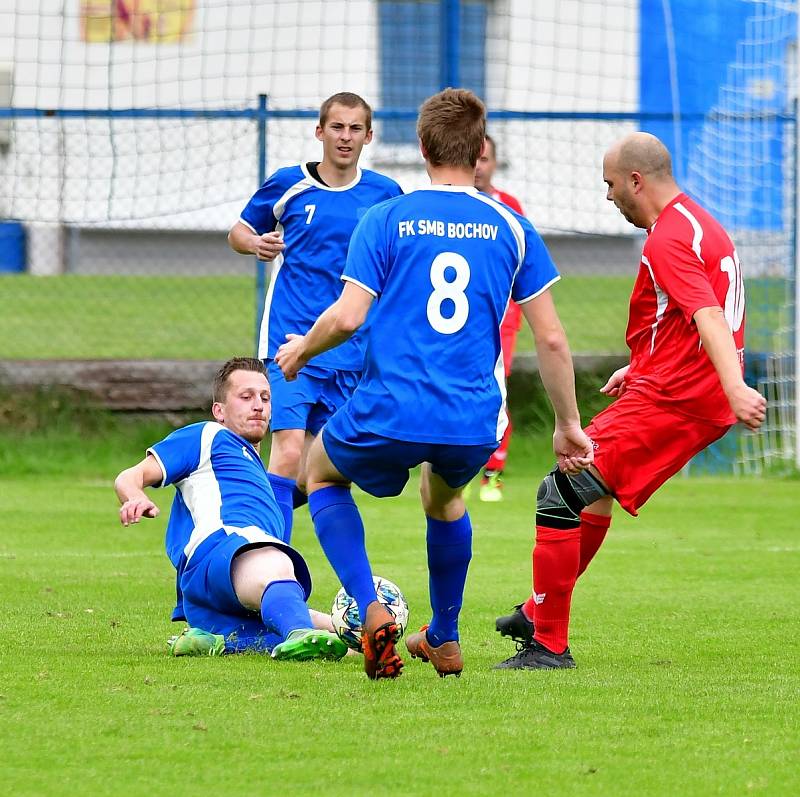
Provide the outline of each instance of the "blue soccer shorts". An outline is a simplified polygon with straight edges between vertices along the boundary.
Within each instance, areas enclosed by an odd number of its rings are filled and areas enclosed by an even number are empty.
[[[483,467],[498,445],[462,445],[407,442],[377,435],[358,427],[348,413],[346,407],[333,415],[322,431],[322,441],[329,459],[342,475],[368,493],[377,497],[399,496],[409,478],[409,470],[423,462],[429,462],[433,472],[439,476],[453,489],[466,485]]]
[[[247,609],[238,600],[232,582],[232,562],[236,555],[255,547],[271,545],[284,552],[291,559],[297,580],[303,590],[305,599],[310,595],[312,586],[310,573],[304,559],[299,553],[276,538],[254,528],[242,529],[240,534],[228,526],[211,534],[194,550],[178,578],[183,600],[183,613],[188,624],[216,634],[223,634],[228,641],[239,642],[238,647],[269,649],[282,640],[278,636],[267,631],[258,612]]]
[[[291,429],[302,429],[315,436],[331,416],[352,394],[361,377],[361,371],[354,371],[314,368],[302,370],[294,381],[287,382],[279,366],[272,360],[266,360],[266,364],[271,392],[272,414],[270,426],[272,432]]]

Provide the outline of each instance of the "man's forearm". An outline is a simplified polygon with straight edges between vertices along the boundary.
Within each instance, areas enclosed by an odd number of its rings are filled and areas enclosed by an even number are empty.
[[[303,359],[307,361],[320,354],[331,349],[349,339],[357,329],[344,323],[340,313],[339,302],[336,302],[321,314],[305,337],[303,349]]]
[[[556,423],[562,426],[580,424],[580,417],[575,397],[574,372],[568,342],[548,289],[536,297],[521,305],[521,310],[532,330],[536,347],[540,376],[556,415]]]
[[[139,497],[144,494],[144,490],[143,475],[138,467],[135,466],[120,473],[117,477],[114,484],[115,491],[121,503]]]
[[[537,347],[537,355],[539,367],[539,373],[556,415],[556,422],[561,425],[580,424],[580,417],[575,396],[575,387],[573,366],[569,349],[565,338],[562,344],[553,344]]]
[[[141,462],[121,472],[117,477],[114,484],[116,493],[121,502],[145,496],[144,489],[160,483],[163,477],[160,466],[152,454],[148,454]]]
[[[694,318],[702,344],[718,375],[724,392],[728,395],[743,384],[743,380],[741,363],[732,334],[725,319],[721,308],[703,308],[695,313]]]
[[[255,253],[255,244],[254,239],[258,237],[244,225],[240,222],[228,233],[228,242],[232,249],[238,253],[246,255]]]

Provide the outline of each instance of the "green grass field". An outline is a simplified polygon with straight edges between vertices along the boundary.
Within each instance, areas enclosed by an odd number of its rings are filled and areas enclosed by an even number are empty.
[[[1,303],[9,311],[0,313],[0,338],[3,342],[0,357],[19,359],[40,358],[225,359],[233,352],[251,352],[254,346],[255,300],[253,279],[245,277],[137,277],[73,276],[39,278],[22,275],[0,280]],[[553,291],[575,352],[616,352],[624,350],[625,319],[632,278],[622,277],[565,278]],[[519,350],[524,351],[534,348],[528,328],[520,335]],[[586,324],[587,300],[590,296],[594,307],[591,327]]]
[[[0,358],[23,359],[58,358],[183,359],[226,359],[233,352],[251,352],[254,346],[255,308],[254,281],[248,277],[158,277],[92,276],[33,277],[18,275],[0,277]],[[573,351],[584,354],[620,353],[626,351],[624,339],[629,298],[633,280],[633,265],[630,276],[565,276],[552,290]],[[785,337],[790,329],[791,286],[783,280],[753,280],[748,282],[748,347],[754,351],[770,351],[786,345]],[[534,343],[526,325],[519,336],[518,351],[531,351]]]
[[[138,431],[130,419],[101,417],[86,431],[67,423],[29,434],[0,432],[3,529],[0,539],[0,590],[3,643],[0,649],[0,744],[4,794],[147,795],[205,793],[362,795],[373,794],[434,795],[540,793],[567,795],[792,795],[800,792],[800,638],[797,632],[800,554],[797,532],[800,480],[675,479],[634,519],[618,514],[607,542],[575,592],[571,645],[579,669],[563,672],[496,672],[491,666],[514,650],[493,632],[494,617],[523,598],[530,585],[530,552],[535,485],[550,461],[546,441],[517,437],[512,444],[505,503],[471,505],[476,541],[461,626],[466,665],[463,677],[440,680],[429,666],[407,659],[404,675],[395,682],[367,682],[356,656],[337,663],[277,663],[259,656],[177,661],[166,654],[165,639],[176,630],[167,619],[174,599],[172,571],[163,551],[165,516],[125,531],[117,522],[112,477],[166,429],[152,419]],[[412,627],[428,621],[424,531],[414,478],[402,497],[380,501],[359,494],[375,571],[399,583],[410,603]],[[338,585],[313,536],[307,513],[300,512],[294,537],[316,574],[312,606],[327,609]],[[154,493],[164,510],[172,499],[171,489]]]

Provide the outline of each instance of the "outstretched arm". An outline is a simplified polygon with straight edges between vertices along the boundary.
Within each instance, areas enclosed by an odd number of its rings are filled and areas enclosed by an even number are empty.
[[[374,297],[367,290],[352,282],[345,282],[344,290],[337,300],[322,313],[306,335],[287,334],[287,343],[281,344],[274,358],[288,381],[294,380],[301,369],[315,356],[336,346],[350,338],[364,322]]]
[[[766,399],[757,391],[751,388],[744,382],[739,358],[731,331],[720,307],[706,307],[696,311],[693,317],[703,346],[717,373],[731,408],[738,420],[752,430],[758,429],[765,419],[766,407]]]
[[[163,473],[156,459],[152,454],[148,454],[146,458],[136,465],[121,472],[116,478],[114,486],[117,495],[122,505],[119,512],[122,525],[127,526],[132,523],[137,523],[143,517],[153,518],[157,517],[160,511],[153,501],[144,493],[144,488],[158,484],[162,481]]]
[[[548,289],[536,297],[520,306],[534,336],[541,379],[555,412],[554,449],[561,469],[569,473],[576,473],[589,465],[593,460],[593,451],[591,443],[581,428],[580,416],[575,395],[574,372],[568,342]]]

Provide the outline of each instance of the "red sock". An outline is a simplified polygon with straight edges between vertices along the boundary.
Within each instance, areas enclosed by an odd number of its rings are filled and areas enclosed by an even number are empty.
[[[578,529],[556,529],[536,525],[536,543],[533,554],[533,570],[534,594],[530,601],[533,605],[534,638],[551,651],[560,654],[567,648],[571,597],[577,576],[580,559],[580,535]]]
[[[521,609],[522,612],[528,621],[532,623],[533,621],[535,609],[535,601],[532,595],[526,602],[522,604]]]
[[[580,558],[577,576],[582,575],[594,557],[605,538],[611,522],[611,516],[593,514],[583,511],[581,515],[580,536]],[[526,618],[532,623],[534,619],[535,605],[534,597],[530,597],[522,606],[521,609]]]
[[[611,522],[611,516],[600,515],[583,511],[580,516],[580,562],[578,570],[578,577],[584,572],[595,555],[603,542]]]

